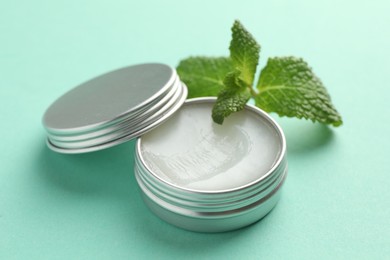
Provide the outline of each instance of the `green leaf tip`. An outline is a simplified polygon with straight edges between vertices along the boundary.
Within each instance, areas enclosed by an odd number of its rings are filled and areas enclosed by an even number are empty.
[[[213,108],[212,113],[212,117],[214,122],[221,125],[224,121],[224,119],[234,112],[237,112],[243,109],[250,98],[250,92],[245,88],[236,88],[234,87],[232,88],[229,87],[222,90],[218,96],[217,100]]]
[[[240,79],[244,82],[249,86],[252,86],[255,74],[259,59],[260,47],[254,38],[244,27],[237,19],[233,25],[231,29],[232,33],[232,39],[229,47],[230,53],[230,57],[232,61],[234,67],[242,72]]]

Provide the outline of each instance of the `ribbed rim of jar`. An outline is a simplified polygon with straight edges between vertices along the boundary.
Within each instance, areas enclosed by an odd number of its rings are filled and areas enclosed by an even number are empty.
[[[196,204],[190,205],[179,203],[172,203],[172,201],[167,198],[166,194],[159,194],[145,185],[146,184],[143,180],[139,171],[136,169],[136,178],[141,190],[146,197],[161,207],[169,211],[185,216],[195,218],[204,218],[208,219],[215,218],[224,218],[236,216],[247,213],[260,207],[278,192],[284,183],[287,173],[287,167],[286,167],[275,184],[275,185],[270,188],[259,196],[243,199],[239,201],[234,201],[229,204],[214,205],[211,207],[205,207],[201,204]]]
[[[250,197],[255,195],[261,191],[268,189],[271,186],[279,179],[280,179],[284,172],[287,167],[287,161],[283,160],[279,167],[275,171],[269,178],[245,189],[229,193],[215,194],[217,193],[209,194],[200,194],[183,192],[177,189],[173,189],[152,176],[144,166],[140,164],[139,158],[136,154],[135,169],[140,176],[143,182],[145,182],[146,186],[157,191],[155,192],[165,194],[164,197],[170,198],[174,201],[181,200],[181,204],[187,204],[200,203],[206,205],[217,205],[223,203],[227,203]]]
[[[285,159],[282,165],[269,180],[261,185],[257,185],[249,188],[240,194],[223,194],[228,196],[221,196],[215,197],[215,194],[209,196],[204,198],[192,197],[188,194],[179,192],[175,193],[166,189],[163,185],[159,185],[159,183],[151,181],[153,177],[139,165],[139,161],[136,160],[135,171],[137,180],[146,195],[160,205],[172,210],[172,208],[176,211],[182,211],[185,209],[199,213],[224,212],[231,210],[236,210],[240,208],[244,208],[264,199],[278,190],[281,184],[285,179],[287,171],[287,164]]]

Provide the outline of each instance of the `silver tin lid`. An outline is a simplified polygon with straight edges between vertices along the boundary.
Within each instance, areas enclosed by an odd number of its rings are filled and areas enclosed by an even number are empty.
[[[175,70],[168,65],[154,63],[126,67],[102,75],[92,79],[74,88],[56,100],[46,111],[43,117],[43,124],[48,136],[47,143],[51,150],[62,153],[82,153],[96,151],[120,144],[142,135],[162,123],[181,107],[187,96],[187,88],[180,80]]]

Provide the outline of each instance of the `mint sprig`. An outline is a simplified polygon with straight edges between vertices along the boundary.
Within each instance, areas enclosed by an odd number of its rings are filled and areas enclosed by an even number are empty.
[[[260,47],[252,36],[242,25],[239,21],[235,21],[232,28],[232,39],[230,43],[230,58],[221,57],[217,58],[199,57],[192,57],[181,61],[177,69],[182,80],[187,84],[189,91],[189,97],[218,96],[212,112],[213,120],[217,123],[222,124],[225,118],[234,112],[242,110],[250,98],[254,98],[256,106],[268,112],[275,112],[281,116],[303,118],[339,127],[342,123],[341,117],[331,102],[331,98],[324,86],[305,61],[299,58],[289,57],[281,57],[269,58],[266,66],[262,69],[256,88],[252,88],[259,57]]]

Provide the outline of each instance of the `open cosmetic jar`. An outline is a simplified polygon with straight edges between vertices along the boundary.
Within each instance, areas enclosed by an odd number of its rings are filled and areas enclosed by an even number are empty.
[[[83,83],[57,99],[47,110],[43,118],[43,124],[47,132],[47,146],[55,152],[76,154],[101,150],[137,138],[135,148],[134,171],[143,199],[151,210],[163,220],[184,229],[201,232],[219,232],[237,229],[258,221],[273,209],[278,201],[287,172],[286,143],[282,130],[270,116],[258,108],[248,105],[241,111],[230,115],[222,125],[215,124],[211,117],[211,111],[216,99],[211,97],[185,100],[187,96],[187,88],[180,80],[175,70],[167,65],[151,63],[131,66],[110,72]]]
[[[214,97],[187,100],[179,111],[160,126],[139,138],[136,145],[135,172],[144,200],[151,210],[161,218],[170,223],[189,230],[204,232],[218,232],[236,229],[250,224],[264,217],[276,204],[280,195],[280,189],[286,177],[287,172],[286,149],[285,139],[282,132],[275,122],[264,112],[252,106],[246,106],[244,110],[229,116],[222,125],[215,124],[211,119],[210,112],[215,101]]]

